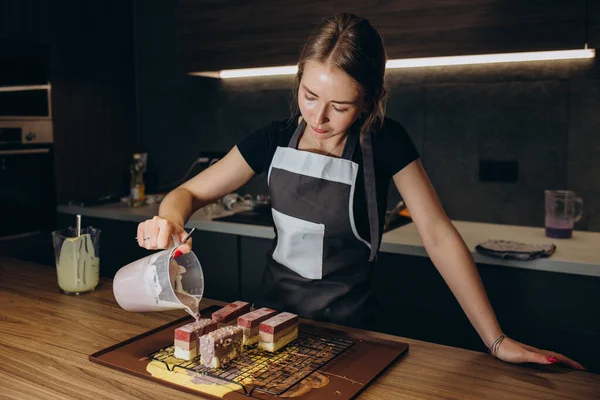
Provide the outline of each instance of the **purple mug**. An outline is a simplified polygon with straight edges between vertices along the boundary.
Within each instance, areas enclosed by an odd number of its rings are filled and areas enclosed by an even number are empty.
[[[568,190],[545,190],[545,228],[546,236],[554,238],[571,238],[573,230],[574,224],[581,219],[583,210],[583,200],[573,192]]]

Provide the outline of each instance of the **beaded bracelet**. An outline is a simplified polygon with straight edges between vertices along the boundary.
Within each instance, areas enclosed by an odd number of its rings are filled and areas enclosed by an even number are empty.
[[[496,338],[492,344],[488,349],[488,351],[492,356],[497,357],[497,352],[501,343],[507,336],[504,334],[503,334]]]

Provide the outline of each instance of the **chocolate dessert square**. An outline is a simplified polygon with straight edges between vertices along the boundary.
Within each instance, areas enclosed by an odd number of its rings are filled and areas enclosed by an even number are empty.
[[[200,320],[184,325],[176,329],[174,333],[174,357],[186,360],[190,360],[198,356],[199,342],[199,337],[217,329],[217,323],[209,319],[200,319]]]
[[[294,314],[286,312],[284,312],[262,322],[260,325],[259,334],[259,347],[270,352],[274,352],[295,340],[298,336],[298,316]]]
[[[212,314],[212,319],[219,323],[219,328],[229,325],[236,325],[238,317],[247,313],[250,312],[250,304],[246,302],[240,301],[236,301],[236,302],[229,304],[217,311]]]
[[[275,315],[278,311],[268,308],[261,308],[238,317],[237,323],[239,327],[243,327],[243,344],[247,346],[258,342],[258,338],[260,323],[270,318]]]
[[[235,326],[225,326],[200,337],[200,352],[202,365],[213,368],[220,368],[242,353],[243,349],[242,345],[243,337],[243,332],[241,327]]]

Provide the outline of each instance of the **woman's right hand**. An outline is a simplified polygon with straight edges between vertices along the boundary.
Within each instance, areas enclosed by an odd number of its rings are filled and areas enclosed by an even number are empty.
[[[159,216],[156,216],[151,219],[142,222],[138,225],[137,238],[139,246],[151,250],[168,248],[173,245],[174,245],[172,235],[175,235],[181,242],[186,237],[187,233],[182,226]],[[190,238],[187,242],[177,249],[182,253],[187,253],[191,251],[192,247],[192,239]]]

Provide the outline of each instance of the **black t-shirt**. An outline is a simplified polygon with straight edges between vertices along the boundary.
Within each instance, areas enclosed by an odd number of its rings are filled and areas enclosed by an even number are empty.
[[[378,208],[381,231],[387,205],[387,194],[391,177],[420,156],[407,132],[399,122],[386,117],[382,128],[373,134],[373,151]],[[256,174],[268,171],[277,147],[287,147],[297,127],[297,119],[287,119],[280,121],[275,121],[268,125],[249,134],[237,143],[237,147],[246,161]],[[354,213],[355,221],[359,235],[364,238],[370,238],[364,183],[363,158],[359,143],[351,160],[359,165],[354,202]]]

